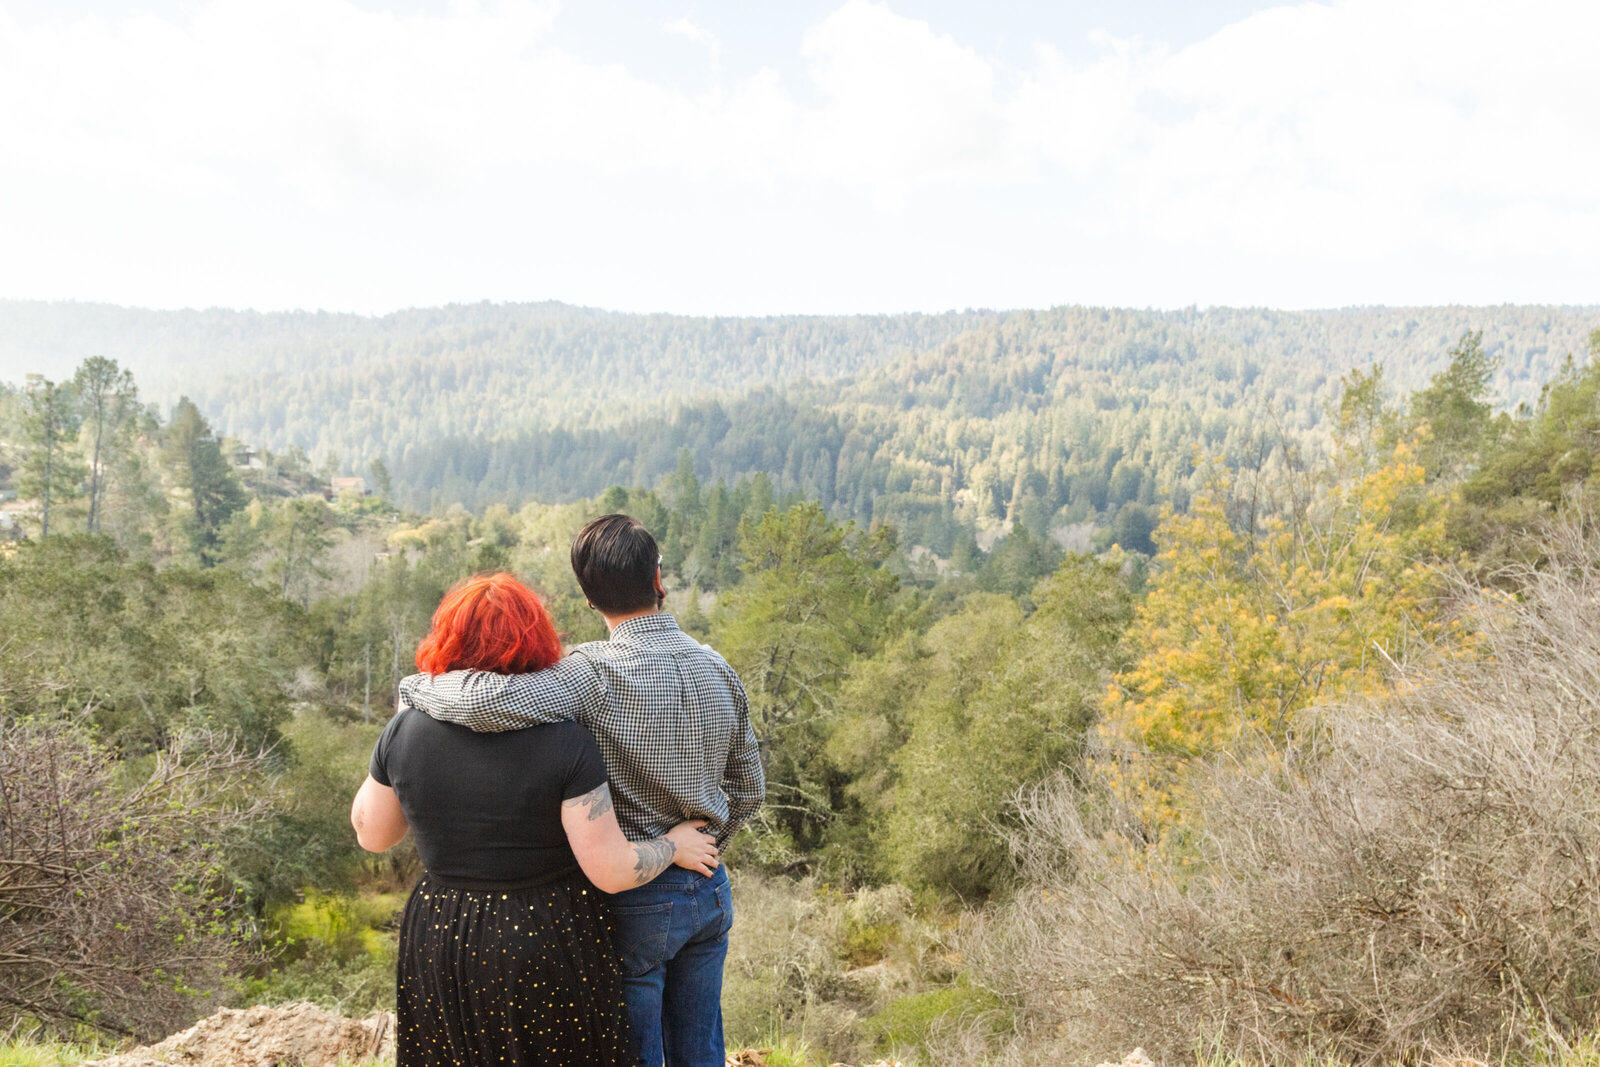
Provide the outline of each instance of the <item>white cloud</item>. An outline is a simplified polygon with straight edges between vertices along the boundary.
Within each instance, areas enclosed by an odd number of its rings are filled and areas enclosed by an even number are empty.
[[[887,6],[867,0],[850,0],[806,33],[802,46],[813,79],[826,97],[825,106],[806,115],[804,145],[815,176],[847,184],[871,183],[881,192],[928,180],[1007,180],[1017,164],[1007,151],[1010,129],[997,94],[998,70],[989,62],[946,35],[936,34],[926,23],[896,16]]]
[[[76,296],[153,303],[313,304],[377,308],[454,298],[559,296],[617,306],[739,311],[1104,301],[1141,304],[1598,298],[1600,278],[1600,81],[1591,74],[1600,5],[1550,0],[1354,0],[1268,9],[1183,49],[1097,34],[1094,59],[1077,63],[1042,43],[1024,66],[1010,66],[878,1],[848,0],[792,43],[811,84],[789,85],[770,67],[730,82],[718,72],[724,42],[687,16],[662,27],[705,48],[714,64],[708,88],[687,92],[560,46],[555,3],[459,3],[441,17],[373,12],[343,0],[203,0],[182,18],[88,18],[23,28],[0,3],[0,295]]]
[[[681,16],[664,26],[668,32],[691,41],[705,48],[714,60],[720,55],[722,46],[719,38],[711,31],[695,22],[688,16]]]

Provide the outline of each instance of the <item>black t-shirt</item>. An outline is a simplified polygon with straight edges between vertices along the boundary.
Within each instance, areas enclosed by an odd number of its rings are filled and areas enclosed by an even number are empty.
[[[602,756],[590,732],[575,723],[552,724],[499,733],[482,733],[436,720],[419,711],[405,708],[392,719],[374,747],[369,772],[375,781],[394,789],[427,870],[440,880],[464,888],[528,887],[569,876],[579,869],[561,822],[561,802],[590,792],[607,780]]]

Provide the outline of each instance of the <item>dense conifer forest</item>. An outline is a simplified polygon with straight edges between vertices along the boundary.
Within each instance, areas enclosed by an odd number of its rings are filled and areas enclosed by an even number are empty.
[[[835,516],[899,523],[948,553],[953,514],[969,525],[1021,518],[1037,536],[1065,523],[1110,523],[1125,505],[1150,506],[1175,494],[1180,507],[1194,485],[1188,452],[1193,446],[1240,463],[1268,429],[1299,433],[1315,429],[1340,376],[1353,367],[1382,364],[1399,390],[1422,386],[1466,329],[1483,330],[1485,349],[1498,360],[1494,395],[1506,409],[1536,402],[1541,388],[1600,321],[1598,310],[1527,307],[1376,309],[1300,312],[1224,309],[1153,312],[1085,308],[931,315],[712,319],[610,313],[555,304],[450,306],[374,318],[318,313],[154,312],[95,305],[0,302],[0,365],[62,375],[87,353],[107,355],[137,373],[147,396],[166,406],[187,395],[225,435],[277,452],[293,445],[356,474],[382,458],[408,507],[572,500],[617,484],[654,486],[689,448],[699,478],[730,483],[764,470],[779,490],[819,499]]]

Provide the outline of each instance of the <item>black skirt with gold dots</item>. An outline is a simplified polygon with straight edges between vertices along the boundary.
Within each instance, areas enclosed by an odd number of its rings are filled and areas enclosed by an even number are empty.
[[[404,911],[399,946],[397,1014],[397,1067],[617,1067],[629,1063],[626,1015],[607,899],[581,873],[560,881],[531,888],[493,890],[453,888],[426,874],[413,892]]]

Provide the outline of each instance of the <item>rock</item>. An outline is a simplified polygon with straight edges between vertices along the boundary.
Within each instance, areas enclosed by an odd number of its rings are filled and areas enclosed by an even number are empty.
[[[772,1049],[746,1049],[727,1055],[724,1067],[769,1067],[769,1062],[766,1057],[771,1055]],[[863,1067],[904,1067],[899,1061],[881,1060]],[[849,1067],[849,1064],[835,1063],[829,1067]]]
[[[1154,1067],[1153,1062],[1142,1048],[1135,1048],[1120,1064],[1108,1063],[1102,1063],[1097,1067]]]
[[[393,1053],[395,1021],[393,1013],[382,1012],[363,1020],[345,1019],[306,1002],[276,1007],[228,1008],[153,1046],[142,1047],[88,1064],[82,1067],[336,1067],[342,1061],[351,1066]]]

